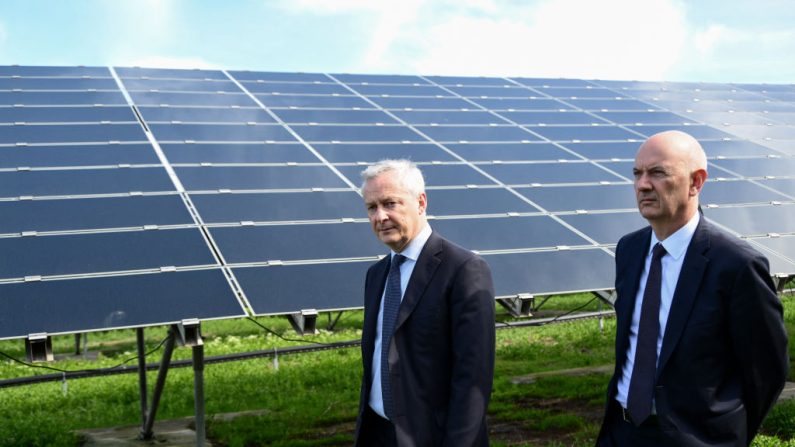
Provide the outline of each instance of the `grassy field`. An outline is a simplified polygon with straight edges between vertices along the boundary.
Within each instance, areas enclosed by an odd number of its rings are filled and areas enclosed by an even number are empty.
[[[326,446],[351,445],[358,400],[362,365],[358,348],[278,356],[278,366],[270,358],[206,365],[205,389],[209,436],[216,445]],[[573,374],[545,373],[576,368],[610,366],[613,361],[614,320],[607,318],[602,331],[596,319],[534,327],[497,330],[497,358],[494,391],[488,412],[493,446],[591,446],[601,420],[608,374],[603,372]],[[137,374],[128,374],[0,389],[0,445],[80,445],[77,429],[133,425],[140,424]],[[346,312],[333,332],[325,330],[298,343],[282,340],[247,320],[204,322],[202,328],[207,356],[268,349],[301,344],[359,339],[361,332],[362,312]],[[64,358],[49,365],[69,370],[112,366],[135,356],[135,336],[132,330],[90,334],[90,353],[98,353],[97,359]],[[193,372],[189,367],[170,371],[158,415],[159,420],[193,415]],[[795,402],[780,403],[765,422],[764,435],[758,437],[755,446],[795,446]],[[556,314],[585,305],[584,310],[596,310],[598,306],[588,294],[554,298],[538,316]],[[0,378],[28,376],[35,373],[52,373],[3,360],[0,364]],[[783,296],[788,331],[795,334],[795,296]],[[263,318],[258,322],[289,337],[294,337],[285,319]],[[24,359],[24,344],[20,341],[0,341],[0,351]],[[149,328],[147,333],[147,350],[155,347],[165,338],[166,328]],[[56,337],[54,351],[62,354],[74,352],[73,337]],[[174,359],[190,359],[190,349],[176,348]],[[249,411],[253,413],[225,421],[220,414]],[[159,362],[162,350],[149,355],[148,362]],[[150,389],[157,373],[148,374]],[[318,328],[327,323],[324,316],[319,317]],[[521,383],[513,383],[516,377],[526,377]],[[791,358],[795,358],[795,348],[790,344]],[[499,320],[512,320],[503,314]]]

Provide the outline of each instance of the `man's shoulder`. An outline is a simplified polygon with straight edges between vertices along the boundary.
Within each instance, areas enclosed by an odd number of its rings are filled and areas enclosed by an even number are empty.
[[[369,275],[374,272],[380,269],[384,269],[386,265],[389,261],[389,255],[383,257],[368,267],[367,274]]]
[[[650,237],[651,227],[649,226],[644,227],[629,233],[620,238],[618,245],[623,246],[627,244],[634,245],[645,242],[645,240]]]
[[[467,260],[468,259],[479,257],[479,256],[470,250],[463,247],[445,238],[441,235],[435,232],[434,232],[426,244],[426,248],[432,251],[439,251],[446,257],[453,259]]]
[[[738,262],[746,262],[752,258],[763,257],[763,254],[746,241],[721,229],[705,220],[703,231],[706,231],[709,236],[710,248],[708,255],[717,259],[724,260],[734,260]]]

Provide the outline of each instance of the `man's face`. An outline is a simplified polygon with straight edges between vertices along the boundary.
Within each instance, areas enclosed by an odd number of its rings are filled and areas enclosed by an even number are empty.
[[[397,181],[393,172],[386,172],[367,181],[363,189],[364,200],[368,215],[373,231],[380,240],[396,252],[401,252],[405,247],[423,228],[425,221],[425,211],[427,203],[425,192],[415,197]]]
[[[634,186],[639,210],[642,216],[651,222],[657,222],[665,225],[683,223],[687,221],[691,197],[698,194],[698,188],[694,188],[690,173],[688,164],[682,153],[671,149],[662,144],[647,142],[641,147],[637,153],[633,170],[634,176]]]

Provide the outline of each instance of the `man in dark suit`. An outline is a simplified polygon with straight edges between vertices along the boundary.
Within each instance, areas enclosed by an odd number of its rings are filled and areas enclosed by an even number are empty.
[[[706,155],[697,141],[683,132],[669,131],[651,136],[637,151],[634,168],[634,183],[639,211],[651,226],[624,236],[616,246],[616,367],[608,388],[606,413],[597,446],[748,446],[783,387],[788,370],[787,337],[783,323],[782,308],[770,277],[767,259],[744,241],[720,230],[701,215],[697,199],[707,177]]]
[[[494,293],[490,270],[481,258],[433,233],[426,219],[427,198],[422,174],[416,165],[406,160],[384,160],[363,171],[363,196],[372,228],[378,238],[391,249],[390,255],[373,265],[367,272],[365,286],[365,311],[362,341],[363,376],[359,414],[355,436],[357,446],[488,446],[486,411],[491,391],[494,364],[495,330]]]

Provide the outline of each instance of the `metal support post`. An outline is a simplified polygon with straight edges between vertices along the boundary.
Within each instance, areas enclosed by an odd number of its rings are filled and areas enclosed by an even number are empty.
[[[497,303],[504,307],[514,318],[528,317],[532,316],[533,309],[535,304],[535,298],[532,294],[522,293],[513,297],[499,298],[497,299]]]
[[[605,316],[601,315],[603,305],[602,300],[597,300],[598,306],[598,312],[600,313],[599,322],[599,329],[600,333],[604,333],[604,317]]]
[[[175,344],[178,330],[172,326],[169,331],[158,373],[157,380],[153,392],[152,401],[141,435],[141,439],[146,440],[151,440],[153,436],[152,429],[158,408],[159,403],[165,383]]]
[[[332,331],[333,331],[340,319],[343,314],[344,311],[339,311],[333,321],[331,319],[331,313],[328,313],[328,319],[327,330]]]
[[[612,307],[614,307],[616,299],[617,299],[617,295],[616,291],[612,290],[606,290],[604,291],[597,291],[591,292],[596,296],[602,301],[608,304]]]
[[[289,321],[294,330],[300,335],[315,334],[316,332],[316,321],[318,314],[317,310],[313,309],[304,309],[299,312],[287,315]]]
[[[206,435],[205,430],[205,416],[204,393],[204,380],[203,376],[204,366],[204,355],[203,344],[192,346],[192,352],[194,376],[195,423],[196,443],[197,447],[204,447]]]
[[[773,281],[778,293],[780,294],[784,292],[784,288],[792,277],[788,275],[777,275],[772,276]]]
[[[26,351],[27,358],[29,362],[49,362],[54,360],[52,352],[52,338],[46,333],[29,334],[25,341]]]
[[[147,396],[148,392],[147,388],[146,365],[144,335],[144,329],[139,327],[136,331],[137,342],[138,362],[139,384],[140,404],[142,423],[142,434],[145,427],[147,416]]]

